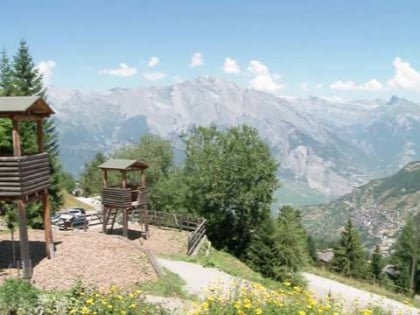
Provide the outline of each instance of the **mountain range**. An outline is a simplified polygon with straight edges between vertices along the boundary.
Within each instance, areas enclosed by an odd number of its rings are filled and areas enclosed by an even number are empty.
[[[178,149],[183,150],[179,135],[194,126],[214,124],[223,127],[246,123],[255,127],[261,136],[269,145],[274,156],[282,164],[279,173],[283,187],[276,198],[281,203],[305,204],[324,201],[350,192],[354,187],[362,185],[370,179],[391,174],[407,163],[420,158],[420,105],[395,96],[388,100],[334,101],[316,97],[296,98],[285,98],[242,87],[234,83],[211,77],[203,77],[162,87],[142,87],[130,89],[117,88],[101,92],[92,91],[86,92],[52,87],[48,89],[48,100],[55,110],[56,125],[60,136],[61,157],[66,170],[77,176],[88,161],[98,152],[108,153],[123,145],[138,141],[141,135],[149,133],[157,134],[171,140]]]

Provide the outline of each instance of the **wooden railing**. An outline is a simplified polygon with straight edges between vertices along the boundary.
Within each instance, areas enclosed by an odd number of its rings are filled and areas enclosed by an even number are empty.
[[[203,219],[201,224],[199,224],[195,230],[191,233],[190,234],[188,240],[188,246],[187,253],[188,255],[192,255],[199,245],[206,234],[206,221],[207,220]]]
[[[131,189],[127,188],[126,189],[122,188],[103,188],[102,193],[102,204],[107,207],[123,208],[127,208],[131,207],[132,198],[131,197]]]
[[[32,155],[17,157],[6,157],[0,156],[0,197],[18,198],[22,196],[33,194],[46,188],[48,188],[50,175],[50,171],[48,155],[46,152]]]

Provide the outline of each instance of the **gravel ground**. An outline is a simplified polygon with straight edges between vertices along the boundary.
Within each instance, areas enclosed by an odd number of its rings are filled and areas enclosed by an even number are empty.
[[[345,307],[349,308],[356,305],[362,307],[370,305],[377,305],[388,311],[390,311],[394,314],[415,315],[420,314],[419,309],[414,308],[393,300],[345,285],[338,282],[314,275],[305,272],[303,276],[307,279],[309,288],[318,298],[325,298],[329,293],[332,297],[344,302]],[[225,287],[227,292],[236,283],[235,278],[214,268],[206,268],[196,264],[179,261],[173,261],[162,259],[158,259],[159,263],[164,267],[177,274],[187,283],[186,288],[190,294],[198,295],[202,299],[205,295],[205,290],[211,285],[216,283]]]
[[[42,288],[51,289],[66,289],[72,286],[76,280],[82,280],[84,284],[97,287],[101,289],[106,289],[112,285],[116,285],[123,288],[127,288],[140,283],[156,280],[156,275],[146,256],[141,250],[138,242],[128,240],[120,236],[114,235],[107,235],[95,232],[73,231],[75,232],[61,232],[62,243],[57,246],[56,255],[54,259],[43,259],[39,264],[35,266],[32,280],[35,285]],[[61,239],[56,233],[55,240]]]
[[[186,283],[186,288],[189,293],[197,296],[200,298],[204,298],[206,294],[206,289],[213,285],[223,286],[228,292],[235,282],[235,278],[226,273],[213,268],[207,268],[197,264],[180,261],[174,261],[163,259],[158,259],[158,262],[164,267],[180,276]]]
[[[125,288],[140,283],[157,280],[157,276],[142,250],[148,249],[155,253],[177,254],[186,252],[188,233],[176,230],[162,229],[150,226],[150,238],[146,240],[139,238],[128,240],[118,235],[107,235],[100,232],[102,226],[94,226],[85,232],[81,230],[67,231],[54,230],[53,236],[56,247],[56,255],[54,259],[49,260],[45,258],[44,230],[29,230],[30,250],[31,258],[34,269],[32,280],[36,286],[49,289],[65,289],[71,287],[79,278],[83,283],[105,289],[113,284]],[[16,269],[8,268],[12,260],[12,244],[9,233],[0,233],[0,277],[0,281],[10,277],[15,277],[19,274]],[[135,236],[140,228],[139,224],[130,224],[129,227]],[[19,259],[19,250],[18,233],[15,233],[15,243],[17,259]]]
[[[325,278],[304,272],[304,276],[307,280],[309,289],[319,298],[325,298],[329,293],[333,297],[344,302],[345,307],[349,308],[353,305],[365,306],[370,305],[377,305],[384,309],[393,313],[393,314],[416,315],[420,314],[420,310],[416,308],[408,306],[400,302],[365,291]]]

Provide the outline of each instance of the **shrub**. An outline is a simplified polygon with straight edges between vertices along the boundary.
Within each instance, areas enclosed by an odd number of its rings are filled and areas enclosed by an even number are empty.
[[[21,279],[7,279],[0,287],[0,314],[8,314],[12,315],[17,314],[27,314],[33,309],[35,309],[37,304],[39,295],[39,291],[31,285],[31,283],[25,280]]]

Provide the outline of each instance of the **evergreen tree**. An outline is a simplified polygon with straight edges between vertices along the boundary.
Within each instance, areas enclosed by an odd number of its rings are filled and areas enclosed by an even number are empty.
[[[13,96],[30,96],[35,95],[39,96],[44,97],[45,92],[43,88],[42,76],[36,68],[32,58],[29,52],[29,49],[26,41],[22,40],[20,44],[17,52],[13,59],[14,61],[12,69],[13,73]]]
[[[309,258],[307,244],[307,234],[301,222],[300,212],[292,207],[286,206],[281,208],[277,221],[269,218],[257,229],[247,251],[246,260],[250,267],[259,272],[263,275],[279,281],[283,281],[287,279],[296,279],[296,273],[309,262]]]
[[[382,270],[384,266],[383,262],[383,258],[380,251],[380,246],[378,245],[377,244],[374,251],[372,254],[371,259],[370,270],[376,281],[382,280],[381,279]]]
[[[420,292],[420,286],[416,282],[416,275],[419,271],[420,245],[420,215],[410,216],[401,230],[393,249],[393,253],[391,257],[391,262],[398,266],[400,271],[400,276],[395,280],[396,286],[408,289],[413,296],[416,293]]]
[[[12,71],[9,59],[6,50],[3,50],[1,54],[0,61],[0,96],[8,96],[12,94]],[[12,135],[10,131],[12,127],[11,121],[8,119],[0,118],[0,153],[7,154],[11,153],[12,145]]]
[[[360,278],[366,277],[367,273],[367,267],[365,255],[360,238],[359,232],[354,227],[351,219],[349,219],[341,234],[341,238],[338,246],[334,250],[334,257],[331,263],[331,268],[337,272],[346,276]]]
[[[13,94],[13,75],[12,70],[8,56],[6,51],[5,49],[1,51],[0,62],[0,96],[9,96]]]
[[[8,64],[8,60],[6,52],[4,50],[0,63],[1,64],[0,73],[1,87],[4,94],[8,96],[29,96],[36,95],[46,98],[45,91],[42,84],[42,76],[36,68],[25,41],[21,41],[17,52],[13,59],[13,65]],[[58,136],[52,119],[44,120],[45,148],[49,155],[51,173],[49,191],[50,207],[53,214],[63,203],[63,198],[61,193],[62,187],[60,179],[62,170],[58,157]],[[37,153],[36,127],[35,123],[25,121],[20,123],[21,148],[23,154],[32,154]],[[27,212],[28,224],[34,228],[38,228],[42,227],[43,218],[42,207],[39,203],[30,203],[27,207]],[[12,130],[10,122],[0,122],[0,134],[11,135],[6,139],[11,139]],[[12,152],[12,146],[11,141],[4,142],[0,139],[0,148],[6,152]],[[14,209],[9,210],[14,212]]]

